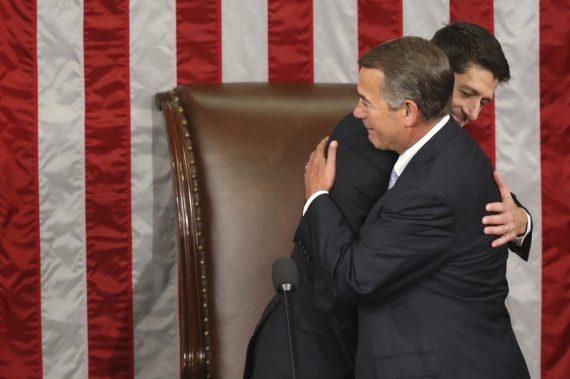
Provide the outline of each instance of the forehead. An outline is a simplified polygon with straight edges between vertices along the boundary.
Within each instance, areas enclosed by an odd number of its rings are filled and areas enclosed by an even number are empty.
[[[472,65],[468,67],[464,73],[455,73],[455,88],[461,90],[470,90],[478,92],[483,97],[492,98],[498,84],[498,80],[493,76],[492,72],[477,65]]]
[[[384,75],[382,71],[378,69],[362,67],[359,72],[358,83],[357,87],[359,95],[369,97],[371,97],[375,95],[379,96],[379,90],[383,81]]]

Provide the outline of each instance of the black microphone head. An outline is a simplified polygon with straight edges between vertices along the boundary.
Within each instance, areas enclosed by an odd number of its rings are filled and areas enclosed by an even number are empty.
[[[283,257],[278,259],[273,263],[272,270],[272,277],[273,285],[277,292],[282,293],[283,291],[284,285],[289,284],[291,285],[293,291],[297,286],[299,277],[297,267],[295,263],[291,258],[287,257]]]

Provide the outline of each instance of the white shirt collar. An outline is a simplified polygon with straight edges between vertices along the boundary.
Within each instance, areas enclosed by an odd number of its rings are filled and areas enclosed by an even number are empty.
[[[430,130],[419,140],[417,142],[402,153],[397,160],[393,168],[397,175],[400,176],[408,164],[419,150],[447,123],[450,117],[449,115],[446,115]]]

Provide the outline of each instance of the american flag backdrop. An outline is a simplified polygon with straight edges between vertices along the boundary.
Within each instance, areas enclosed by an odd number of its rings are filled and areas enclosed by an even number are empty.
[[[512,82],[498,89],[495,100],[470,130],[494,161],[511,189],[534,216],[533,249],[528,263],[511,255],[507,266],[511,292],[507,301],[517,336],[533,378],[570,379],[570,111],[570,3],[566,0],[45,0],[0,0],[0,378],[177,378],[178,372],[177,266],[174,250],[173,201],[168,153],[161,115],[153,106],[153,94],[186,82],[357,82],[357,56],[377,43],[406,34],[430,38],[436,29],[453,20],[473,21],[491,29],[500,41],[511,65]],[[236,379],[243,367],[236,367]]]

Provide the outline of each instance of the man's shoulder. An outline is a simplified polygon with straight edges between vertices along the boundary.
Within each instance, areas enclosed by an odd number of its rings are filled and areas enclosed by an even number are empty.
[[[473,169],[477,170],[483,168],[485,172],[491,166],[491,162],[489,158],[483,151],[479,144],[457,124],[454,120],[450,119],[446,125],[427,143],[418,154],[418,158],[430,162],[445,174],[452,176],[458,174],[463,175],[473,173]]]
[[[356,118],[351,112],[338,122],[331,134],[331,139],[335,139],[339,141],[343,141],[343,140],[356,137],[362,137],[363,139],[367,139],[367,131],[361,119]]]
[[[465,197],[469,194],[475,194],[479,189],[495,187],[492,175],[493,170],[490,159],[484,153],[477,142],[472,139],[465,131],[454,122],[450,121],[419,151],[406,169],[407,173],[405,181],[412,185],[423,184],[454,198],[460,191]]]
[[[429,184],[448,196],[452,203],[462,208],[465,202],[475,204],[483,209],[483,204],[498,200],[498,192],[493,177],[493,169],[490,158],[484,153],[479,144],[468,135],[463,129],[459,129],[455,135],[441,150],[433,162],[433,166],[429,170]]]
[[[345,158],[349,155],[353,156],[358,162],[366,162],[384,171],[385,167],[389,167],[388,174],[397,158],[397,154],[393,152],[376,149],[370,142],[368,138],[368,132],[361,119],[356,118],[350,113],[343,118],[336,126],[330,136],[330,141],[336,140],[339,144],[339,148],[337,158],[337,162]]]

